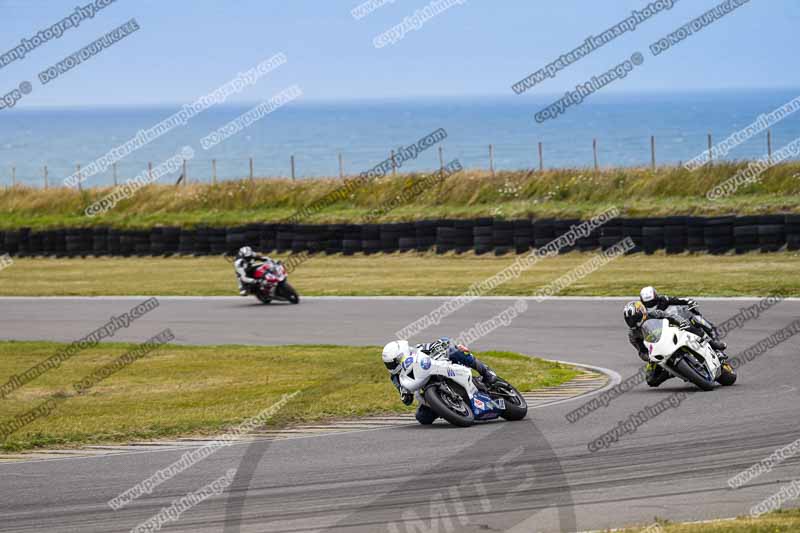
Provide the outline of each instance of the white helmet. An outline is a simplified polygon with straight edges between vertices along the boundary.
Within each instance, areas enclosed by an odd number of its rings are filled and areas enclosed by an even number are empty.
[[[254,255],[252,248],[248,246],[244,246],[239,249],[238,253],[238,257],[243,258],[252,258]]]
[[[390,342],[384,346],[382,353],[382,359],[386,368],[393,374],[400,372],[400,364],[402,360],[411,355],[411,349],[407,340],[398,340]]]
[[[640,299],[643,304],[647,307],[652,307],[656,302],[658,298],[658,294],[654,287],[648,286],[641,289],[640,294]]]

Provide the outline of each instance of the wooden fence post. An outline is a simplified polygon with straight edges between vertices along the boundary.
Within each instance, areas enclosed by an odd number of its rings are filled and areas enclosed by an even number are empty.
[[[392,150],[390,154],[390,156],[392,164],[392,175],[396,177],[397,168],[395,154],[394,150]]]
[[[45,190],[48,189],[49,185],[48,180],[48,167],[46,164],[44,167],[44,188]]]
[[[291,167],[291,179],[294,181],[296,179],[295,166],[295,156],[291,155],[290,159]]]
[[[254,162],[252,157],[250,158],[249,159],[249,178],[252,182],[254,179]]]
[[[712,143],[712,137],[711,133],[709,133],[707,139],[708,137],[708,149],[709,165],[713,166],[713,162]]]
[[[444,172],[444,164],[443,151],[443,147],[439,145],[438,149],[438,153],[440,165],[440,172]]]
[[[184,158],[182,161],[182,170],[184,182],[184,186],[188,186],[187,162]]]
[[[494,161],[494,151],[493,146],[491,143],[489,146],[489,159],[490,173],[493,178],[495,176]]]
[[[217,172],[216,159],[212,159],[212,182],[215,186],[217,183]]]
[[[768,156],[768,160],[771,165],[772,163],[772,139],[771,130],[767,130],[767,140]]]
[[[651,136],[651,167],[654,172],[656,169],[656,161],[655,140],[655,136]]]
[[[77,171],[78,185],[78,190],[82,190],[81,168],[81,167],[80,163],[79,165],[78,163],[76,166]]]
[[[543,166],[543,144],[542,142],[538,142],[538,146],[539,164],[539,168],[540,172],[543,172],[544,167]]]
[[[339,171],[339,175],[340,179],[344,179],[344,178],[343,157],[341,152],[339,152],[338,155]]]
[[[113,176],[114,185],[117,186],[118,184],[117,165],[116,161],[112,166]]]

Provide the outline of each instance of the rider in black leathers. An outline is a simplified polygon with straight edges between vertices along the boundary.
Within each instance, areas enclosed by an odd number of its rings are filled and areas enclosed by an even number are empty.
[[[709,344],[716,350],[720,352],[724,351],[727,347],[726,343],[720,340],[717,328],[700,313],[697,302],[690,298],[684,298],[670,297],[666,295],[661,295],[651,286],[643,288],[640,293],[640,299],[649,312],[653,309],[664,311],[671,306],[687,306],[693,315],[692,320],[692,326],[699,328],[709,337]]]
[[[673,298],[663,295],[658,295],[653,287],[645,287],[641,292],[640,301],[628,303],[623,310],[625,320],[629,327],[628,340],[635,347],[640,358],[647,363],[645,375],[647,384],[652,387],[657,387],[672,376],[657,364],[650,362],[648,352],[644,344],[641,327],[646,319],[668,319],[671,323],[700,337],[708,335],[709,345],[717,351],[721,360],[725,361],[728,357],[721,351],[726,348],[726,344],[718,339],[716,328],[699,314],[696,303],[693,299]],[[685,306],[693,313],[689,318],[665,311],[671,306]],[[734,372],[729,367],[726,371]]]
[[[639,301],[627,303],[623,311],[625,321],[629,327],[628,340],[637,350],[639,357],[646,363],[645,374],[647,384],[652,387],[657,387],[672,376],[658,365],[650,361],[648,351],[644,343],[644,337],[641,326],[648,319],[668,319],[672,324],[702,336],[702,332],[693,327],[690,321],[665,312],[656,308],[649,310]]]

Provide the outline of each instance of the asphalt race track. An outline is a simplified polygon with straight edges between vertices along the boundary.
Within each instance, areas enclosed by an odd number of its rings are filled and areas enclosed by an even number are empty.
[[[727,479],[799,437],[800,401],[798,356],[800,336],[794,337],[740,368],[737,385],[705,393],[672,379],[656,390],[642,384],[573,424],[564,415],[584,402],[585,398],[532,410],[525,422],[487,424],[463,430],[439,424],[231,446],[220,451],[121,510],[113,512],[105,502],[177,459],[184,451],[157,451],[98,457],[0,464],[0,531],[128,531],[178,498],[222,476],[228,469],[239,468],[231,490],[186,512],[168,531],[387,531],[579,531],[650,522],[656,517],[685,521],[742,515],[785,483],[800,478],[800,459],[794,457],[736,491],[727,487]],[[113,339],[139,342],[170,326],[179,342],[199,344],[384,344],[400,328],[442,303],[442,298],[305,298],[299,306],[280,305],[262,306],[247,298],[163,298],[159,307]],[[621,314],[623,299],[556,299],[538,303],[531,300],[527,313],[475,344],[475,349],[497,348],[605,367],[626,378],[642,366],[628,342]],[[0,298],[0,339],[73,341],[103,324],[110,315],[126,311],[142,298],[58,299]],[[800,317],[800,300],[781,302],[727,337],[732,356]],[[681,391],[687,399],[606,448],[590,453],[587,444],[635,412]],[[494,315],[514,303],[514,298],[477,300],[414,340],[419,341],[456,333]],[[700,300],[703,312],[718,324],[757,300]]]

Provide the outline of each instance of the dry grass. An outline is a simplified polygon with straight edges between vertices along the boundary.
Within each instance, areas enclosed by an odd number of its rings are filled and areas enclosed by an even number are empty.
[[[269,421],[271,425],[339,417],[409,411],[400,401],[379,358],[380,347],[314,346],[259,347],[255,346],[165,346],[107,378],[84,394],[77,395],[71,385],[123,354],[134,345],[112,343],[84,350],[58,368],[46,373],[0,401],[0,422],[5,422],[53,397],[59,399],[55,411],[12,434],[1,446],[6,450],[18,450],[36,447],[160,438],[196,434],[215,434],[261,412],[284,396],[301,390]],[[487,352],[479,355],[522,391],[561,384],[573,378],[578,372],[566,366],[507,352]],[[63,345],[49,342],[0,342],[0,384],[51,356]]]
[[[612,205],[621,206],[627,215],[763,213],[800,210],[800,163],[781,164],[766,172],[759,183],[741,189],[731,197],[712,203],[704,198],[707,191],[745,167],[747,163],[726,163],[692,172],[676,167],[663,167],[656,170],[638,168],[608,169],[597,175],[586,169],[551,170],[540,173],[531,171],[499,172],[493,178],[484,171],[470,170],[455,174],[409,203],[394,210],[380,220],[386,221],[449,217],[498,216],[502,217],[543,216],[581,217],[602,211]],[[108,188],[87,190],[15,188],[0,191],[0,228],[108,225],[118,227],[148,227],[156,224],[189,226],[198,224],[223,225],[285,220],[297,210],[314,202],[342,185],[341,179],[309,179],[294,181],[282,179],[258,179],[253,181],[227,181],[216,184],[194,184],[184,187],[154,184],[140,190],[132,199],[123,201],[107,214],[92,218],[82,215],[86,207],[112,190]],[[307,222],[358,222],[372,209],[387,202],[420,175],[401,175],[378,179],[356,191],[347,199],[331,204],[311,218]]]
[[[231,264],[221,257],[172,258],[20,259],[0,273],[0,295],[10,296],[123,295],[236,295],[235,278]],[[671,256],[660,253],[650,256],[639,254],[620,258],[566,288],[560,295],[636,295],[641,287],[655,283],[665,292],[676,294],[732,296],[770,294],[778,291],[787,295],[800,296],[800,254],[793,252],[712,256],[704,254]],[[444,255],[407,253],[369,256],[313,256],[292,272],[289,279],[302,295],[455,295],[463,293],[472,283],[484,280],[512,263],[515,256]],[[588,260],[594,254],[574,252],[541,261],[516,279],[499,286],[493,295],[529,295]]]
[[[724,520],[713,522],[697,524],[674,524],[664,521],[658,521],[663,529],[657,529],[651,524],[651,529],[643,528],[633,528],[620,531],[620,533],[740,533],[794,533],[800,530],[800,509],[791,509],[793,510],[780,511],[764,515],[758,518],[742,517],[732,520]]]

